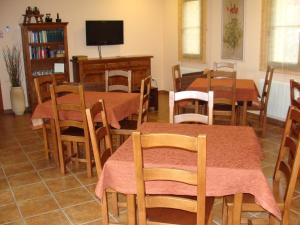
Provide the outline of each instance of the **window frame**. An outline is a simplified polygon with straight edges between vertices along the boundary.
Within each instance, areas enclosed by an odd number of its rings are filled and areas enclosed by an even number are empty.
[[[271,31],[272,28],[271,23],[272,0],[262,0],[262,11],[261,32],[261,39],[260,60],[260,70],[264,71],[268,70],[267,69],[268,64],[270,64],[274,67],[275,67],[277,72],[281,72],[287,74],[293,74],[300,75],[300,36],[299,39],[299,45],[298,49],[299,53],[298,58],[298,64],[293,64],[281,62],[273,62],[268,60],[269,58],[270,51]]]
[[[201,6],[200,17],[200,54],[195,55],[193,54],[184,54],[183,49],[183,42],[182,44],[183,38],[183,33],[182,31],[183,27],[182,22],[183,24],[183,5],[185,0],[179,0],[178,3],[178,55],[179,61],[189,61],[196,62],[205,63],[206,57],[206,0],[198,0],[196,1],[200,1]]]

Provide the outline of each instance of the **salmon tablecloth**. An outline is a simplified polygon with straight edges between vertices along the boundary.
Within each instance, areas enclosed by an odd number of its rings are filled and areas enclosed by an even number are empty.
[[[175,133],[196,136],[199,134],[207,134],[207,169],[206,196],[223,196],[238,193],[249,193],[255,196],[256,201],[268,211],[280,219],[281,214],[270,188],[261,168],[261,162],[263,155],[260,144],[253,129],[249,127],[212,125],[214,126],[191,124],[146,123],[141,126],[141,133],[156,132]],[[136,188],[133,153],[132,146],[132,140],[130,137],[108,160],[105,165],[95,191],[97,196],[101,198],[104,190],[109,187],[119,192],[127,194],[136,194]],[[181,151],[177,152],[171,149],[151,149],[144,153],[146,167],[151,167],[151,165],[157,165],[196,170],[196,160],[195,153]],[[174,182],[160,181],[155,182],[148,182],[146,186],[147,193],[152,194],[196,195],[196,188],[191,186]]]
[[[237,79],[236,82],[236,100],[239,101],[251,101],[256,100],[259,96],[259,94],[256,86],[254,81],[253,80],[241,79]],[[187,89],[188,90],[196,90],[205,92],[208,91],[208,79],[206,78],[196,78],[190,85]],[[222,86],[231,85],[230,80],[222,79],[213,79],[212,82],[212,86]],[[226,93],[220,93],[216,92],[215,94],[214,92],[215,97],[226,95]]]
[[[138,112],[139,106],[139,93],[131,93],[109,92],[91,92],[87,91],[85,94],[85,99],[86,107],[89,108],[100,99],[103,99],[105,103],[108,122],[112,127],[119,129],[120,127],[119,121],[133,114]],[[41,104],[38,104],[33,113],[32,118],[33,122],[33,126],[39,125],[38,119],[53,118],[53,114],[52,110],[51,101],[48,101]],[[81,116],[79,112],[65,111],[60,114],[62,119],[81,120]],[[74,103],[79,102],[78,96],[74,94],[68,94],[58,98],[58,102],[70,103]],[[95,119],[100,121],[100,115]]]

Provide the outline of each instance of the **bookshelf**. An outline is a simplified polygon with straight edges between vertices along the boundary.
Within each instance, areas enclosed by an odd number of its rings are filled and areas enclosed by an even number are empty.
[[[37,100],[33,81],[35,77],[44,76],[55,75],[58,82],[69,81],[69,68],[68,53],[67,30],[67,23],[39,23],[35,24],[21,24],[22,43],[23,47],[24,65],[26,80],[27,92],[29,107],[32,111],[37,104]],[[60,68],[60,71],[55,71],[55,68]]]

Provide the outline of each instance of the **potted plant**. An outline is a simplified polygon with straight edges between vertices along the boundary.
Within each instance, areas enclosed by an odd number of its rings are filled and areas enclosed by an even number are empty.
[[[23,89],[21,85],[21,78],[20,80],[21,72],[21,56],[20,51],[15,45],[12,47],[4,47],[2,51],[7,71],[10,79],[11,85],[11,89],[10,93],[12,110],[16,115],[23,115],[25,110],[25,100],[24,93]]]

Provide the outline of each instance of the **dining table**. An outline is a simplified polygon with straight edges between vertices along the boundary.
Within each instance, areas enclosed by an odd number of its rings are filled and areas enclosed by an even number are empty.
[[[254,196],[256,202],[279,219],[281,219],[281,213],[262,170],[261,165],[263,154],[260,143],[252,127],[242,126],[208,125],[192,124],[176,124],[152,122],[144,122],[139,130],[142,133],[171,133],[194,136],[201,134],[205,134],[207,138],[207,157],[206,180],[206,196],[221,196],[234,195],[233,225],[240,224],[241,210],[241,205],[243,197],[243,193],[248,193]],[[129,196],[133,199],[136,192],[136,182],[133,152],[133,145],[131,137],[122,144],[106,162],[96,187],[95,191],[96,195],[101,199],[107,188],[112,188],[118,192],[123,193]],[[157,166],[188,169],[196,171],[197,167],[196,157],[193,153],[186,151],[176,151],[170,148],[165,149],[153,148],[144,152],[144,161],[145,167]],[[146,182],[146,190],[147,194],[166,194],[196,196],[196,190],[193,186],[176,182],[168,181]],[[129,219],[128,224],[135,224],[135,219],[134,201],[128,204],[128,209],[133,214]]]
[[[241,123],[242,125],[246,125],[247,121],[247,110],[248,104],[252,102],[253,101],[257,101],[257,100],[260,96],[258,90],[254,81],[249,79],[236,79],[236,101],[242,103],[242,116]],[[209,88],[209,82],[208,78],[197,78],[185,89],[188,90],[195,90],[205,92],[207,92]],[[228,79],[213,79],[211,85],[214,86],[229,86],[230,88],[231,83],[232,82]],[[218,91],[214,91],[214,96],[217,97],[224,96],[228,95],[230,98],[231,94],[227,91],[222,91],[216,90]]]
[[[107,92],[101,92],[85,91],[84,93],[86,108],[89,108],[100,99],[103,99],[105,103],[108,123],[114,128],[119,129],[120,125],[119,121],[120,121],[127,117],[137,113],[139,108],[139,101],[140,93]],[[54,119],[51,100],[49,100],[37,105],[32,115],[32,120],[33,128],[37,128],[43,123],[43,119]],[[61,119],[70,120],[81,121],[82,117],[79,112],[69,111],[63,111],[59,113]],[[58,103],[75,103],[80,101],[79,96],[74,94],[67,94],[57,98]],[[100,122],[101,120],[100,115],[97,115],[95,120]]]

